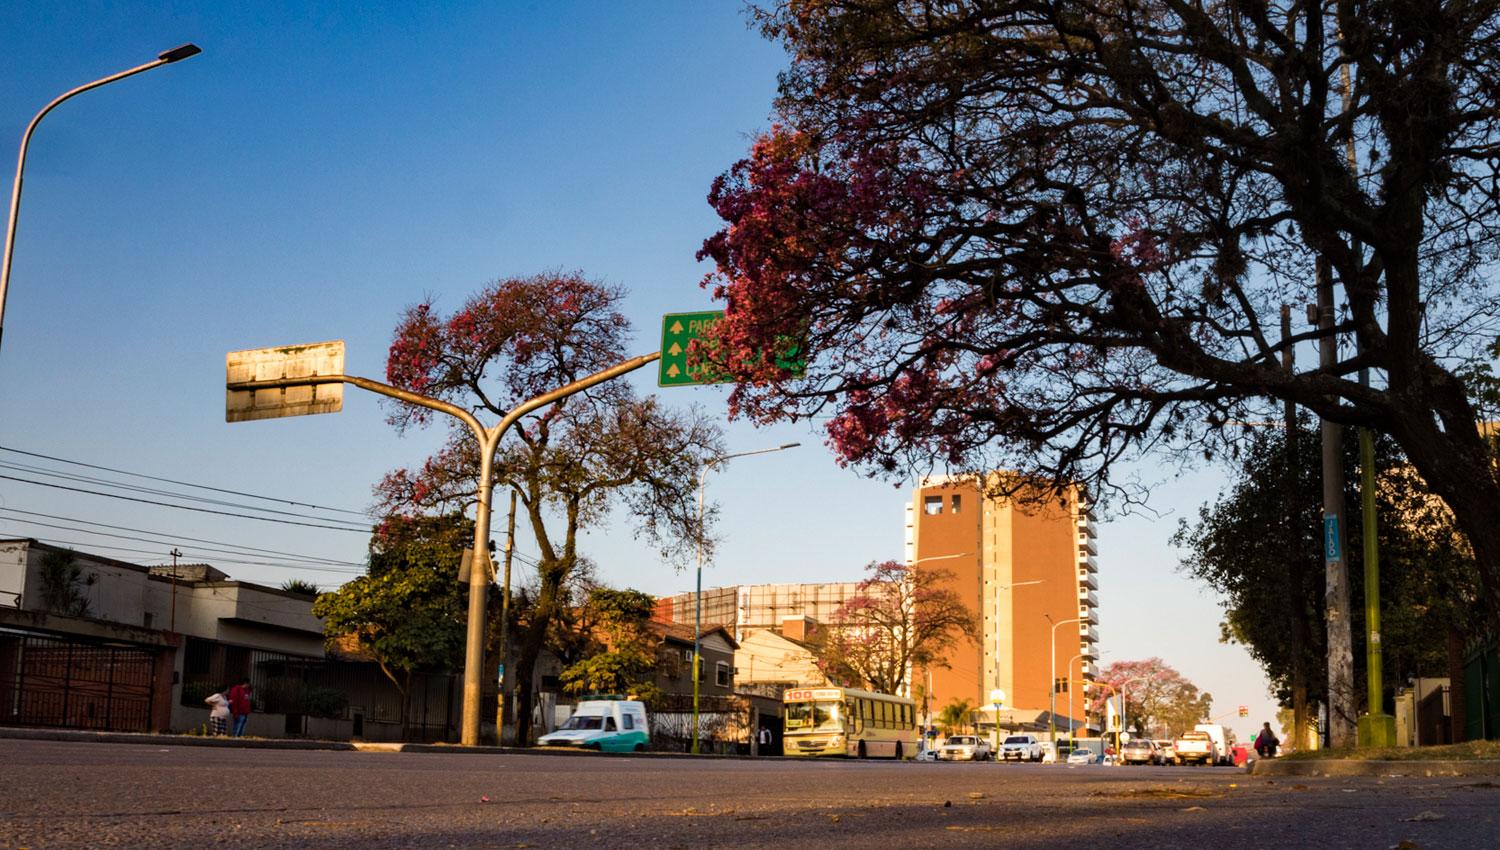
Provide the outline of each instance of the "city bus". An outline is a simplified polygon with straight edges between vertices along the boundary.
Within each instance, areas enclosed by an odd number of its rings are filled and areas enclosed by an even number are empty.
[[[796,757],[833,755],[861,758],[871,757],[912,758],[917,752],[919,740],[914,701],[905,698],[849,688],[821,687],[789,689],[784,694],[783,755]]]

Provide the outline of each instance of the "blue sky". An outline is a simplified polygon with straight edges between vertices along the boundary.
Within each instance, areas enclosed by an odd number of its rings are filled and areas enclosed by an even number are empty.
[[[403,307],[429,295],[449,309],[490,279],[571,268],[629,289],[638,353],[653,351],[661,313],[710,307],[694,252],[717,223],[704,199],[712,178],[744,153],[751,134],[766,127],[782,52],[748,27],[738,2],[354,4],[34,3],[0,5],[0,162],[10,164],[26,122],[52,96],[191,40],[204,54],[83,95],[46,117],[32,144],[0,358],[0,445],[304,502],[362,509],[383,472],[419,461],[441,438],[437,430],[397,437],[374,397],[350,390],[341,415],[226,425],[221,411],[225,351],[344,338],[350,372],[380,378],[394,320]],[[786,426],[759,430],[734,422],[726,440],[734,452],[801,440],[799,449],[738,461],[712,476],[709,493],[724,510],[723,546],[705,584],[848,579],[868,561],[900,557],[906,487],[839,469],[814,429]],[[1152,497],[1153,515],[1110,520],[1101,525],[1101,635],[1106,661],[1160,655],[1215,695],[1218,711],[1251,704],[1242,735],[1272,716],[1264,679],[1243,650],[1218,644],[1219,609],[1211,594],[1176,574],[1178,556],[1166,542],[1177,522],[1223,483],[1210,469],[1178,480]],[[360,535],[185,513],[0,480],[0,506],[350,561],[361,561],[366,540]],[[662,565],[621,518],[585,543],[606,581],[658,593],[687,589],[693,578]],[[0,535],[54,536],[102,553],[105,543],[151,550],[167,548],[17,524],[11,514]],[[296,574],[327,586],[342,576],[244,564],[225,567],[237,578],[274,584]],[[722,388],[668,389],[668,401],[723,411]],[[165,560],[151,551],[117,555],[145,562]]]

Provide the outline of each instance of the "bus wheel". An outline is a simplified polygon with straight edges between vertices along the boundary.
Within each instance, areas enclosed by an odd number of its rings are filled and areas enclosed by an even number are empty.
[[[895,748],[895,759],[899,761],[903,759],[903,746],[902,742],[897,741]]]
[[[859,741],[857,748],[857,759],[865,759],[867,756],[867,751],[865,741]]]

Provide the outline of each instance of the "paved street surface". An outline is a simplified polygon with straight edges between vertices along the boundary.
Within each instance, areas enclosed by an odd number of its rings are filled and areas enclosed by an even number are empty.
[[[0,848],[138,847],[143,848],[352,848],[356,847],[489,848],[860,848],[1039,848],[1190,847],[1202,850],[1241,848],[1491,848],[1500,844],[1500,782],[1471,778],[1263,779],[1228,769],[723,760],[271,751],[0,740]]]

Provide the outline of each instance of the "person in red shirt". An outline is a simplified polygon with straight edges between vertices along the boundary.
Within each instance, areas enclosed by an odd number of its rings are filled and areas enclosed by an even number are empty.
[[[239,737],[243,736],[252,708],[252,688],[249,678],[245,678],[229,690],[228,695],[230,711],[233,717],[231,731],[231,737]]]

